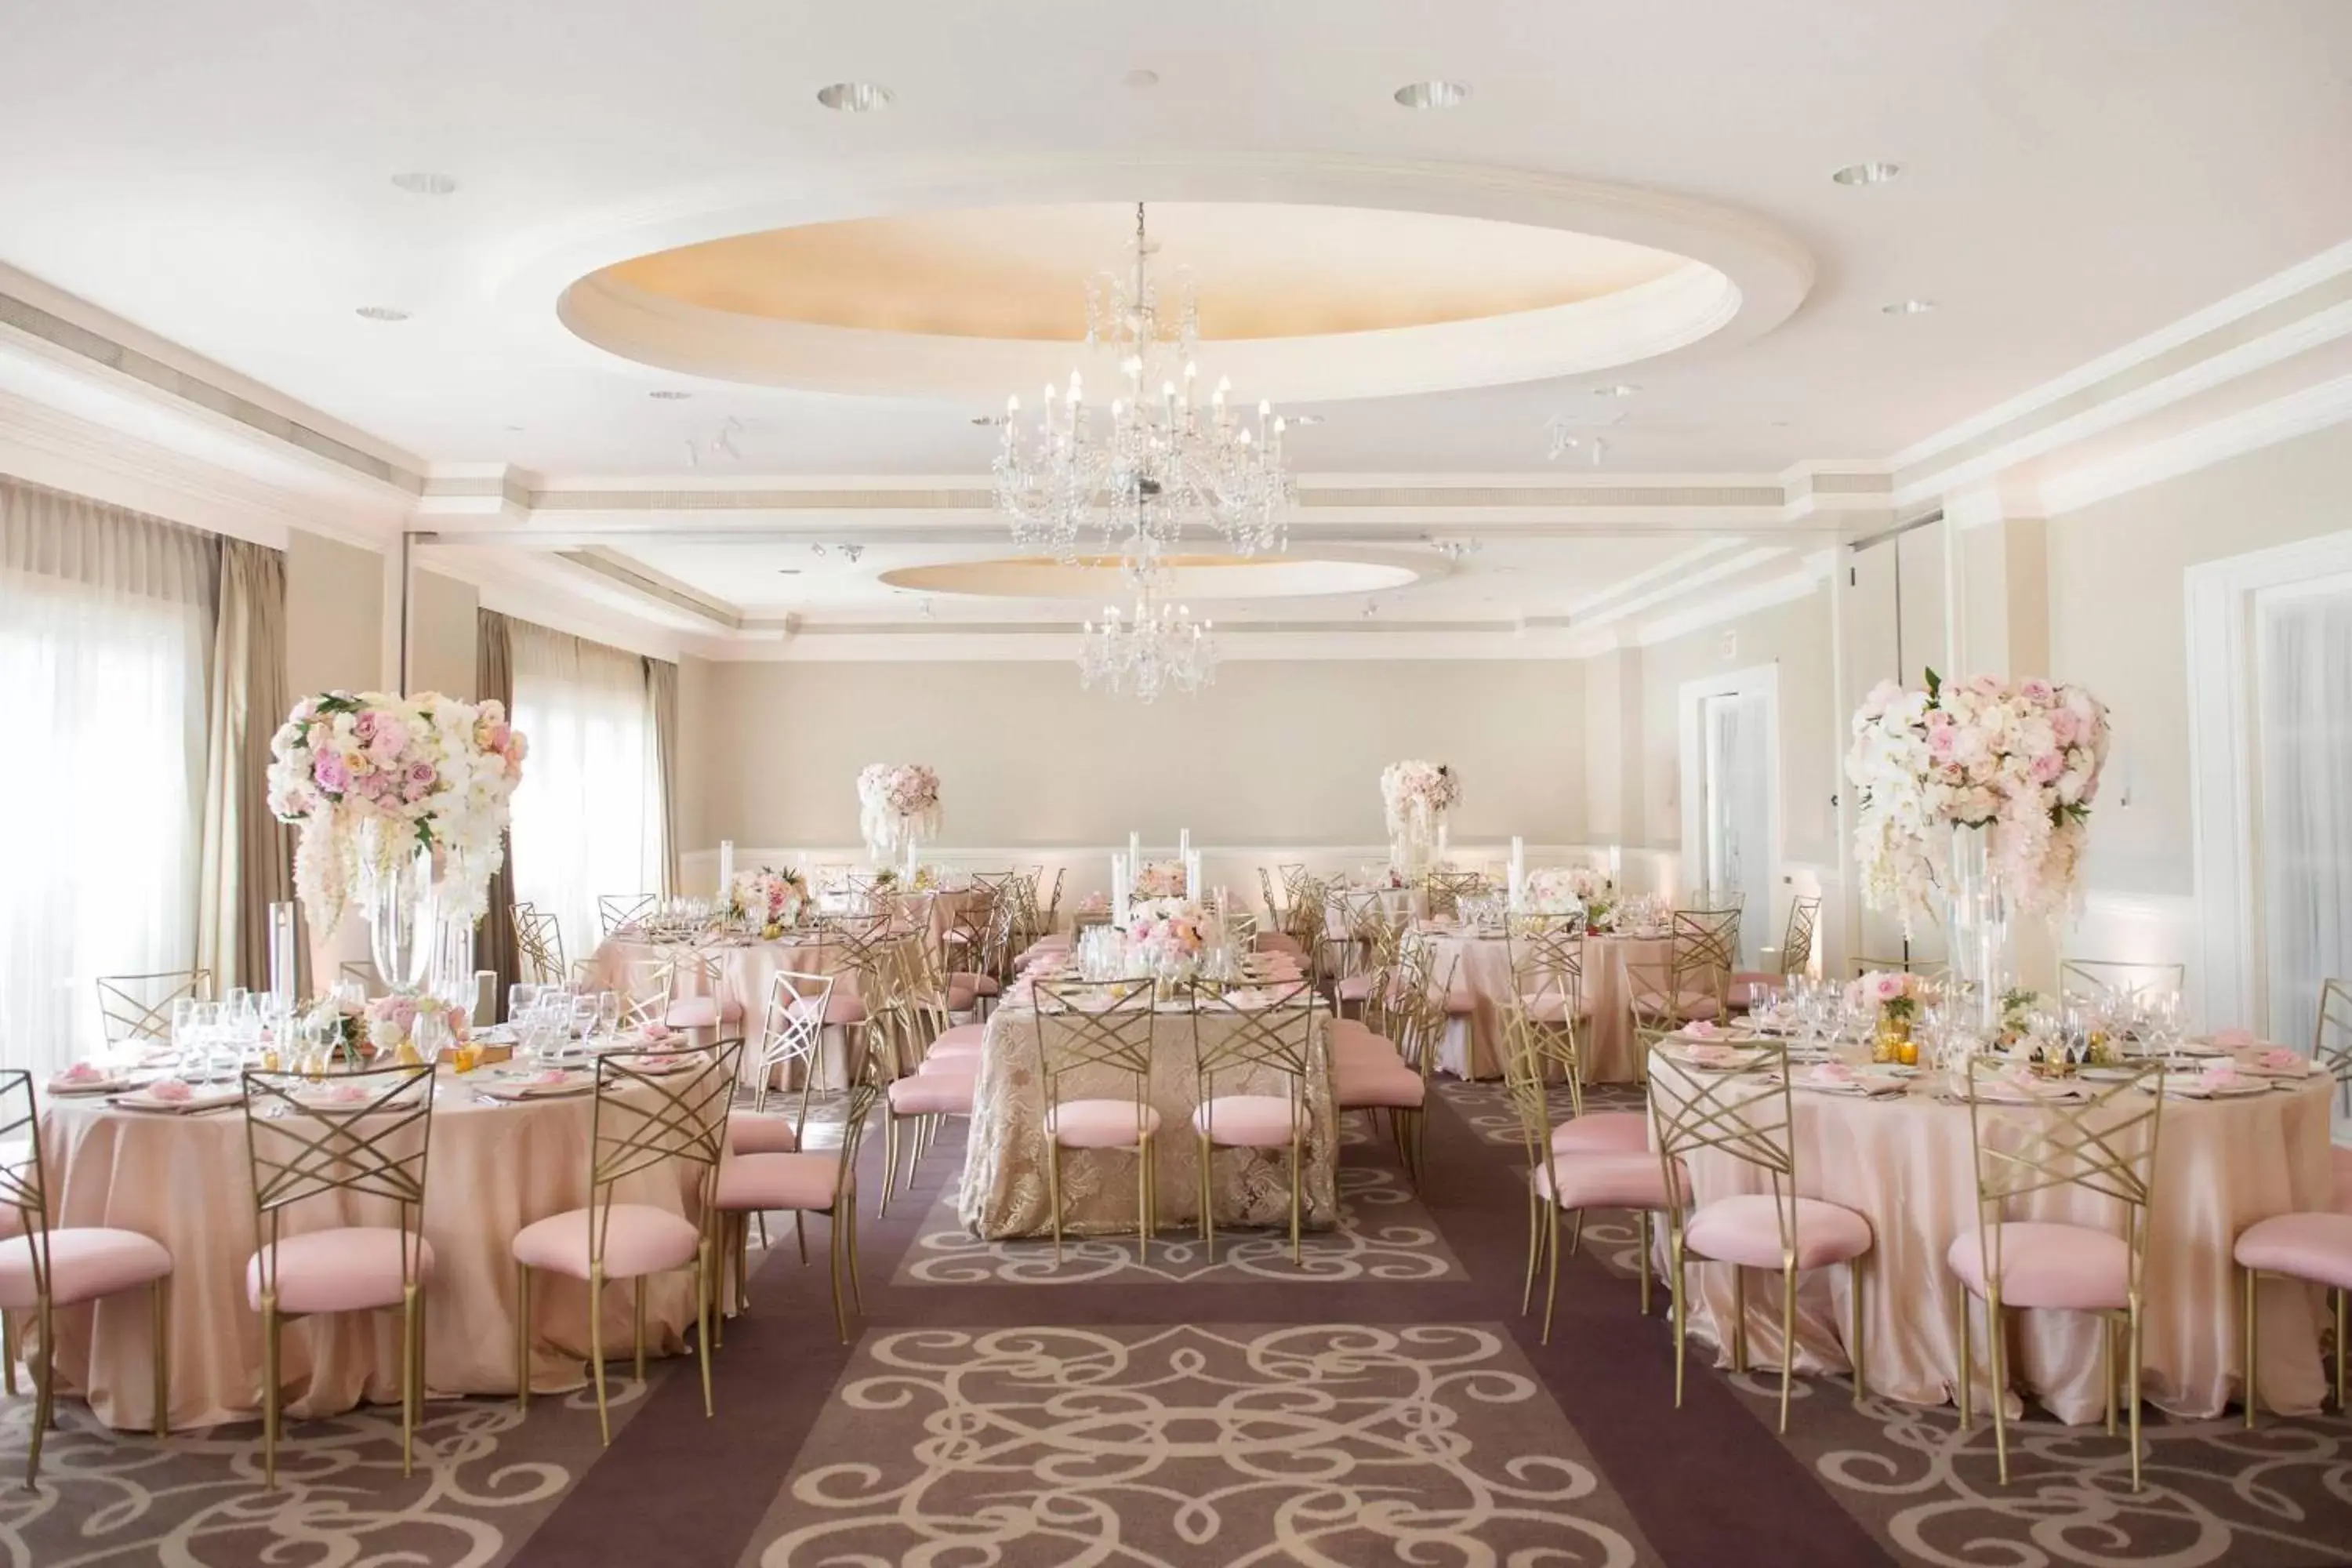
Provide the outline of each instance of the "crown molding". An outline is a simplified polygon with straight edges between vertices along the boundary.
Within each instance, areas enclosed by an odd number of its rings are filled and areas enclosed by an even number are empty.
[[[2352,374],[2310,386],[2117,456],[2043,479],[2035,489],[2041,514],[2055,517],[2352,419]]]

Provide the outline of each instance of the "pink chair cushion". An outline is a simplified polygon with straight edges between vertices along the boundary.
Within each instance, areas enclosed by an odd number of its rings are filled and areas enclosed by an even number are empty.
[[[1259,1095],[1218,1096],[1197,1108],[1192,1118],[1195,1128],[1206,1133],[1213,1144],[1242,1147],[1286,1147],[1292,1142],[1294,1104],[1288,1096]]]
[[[862,999],[848,983],[837,983],[828,997],[824,1017],[827,1025],[845,1025],[862,1023],[867,1016]]]
[[[2338,1213],[2352,1214],[2352,1146],[2336,1145],[2332,1147],[2334,1179],[2334,1206]]]
[[[1368,973],[1360,973],[1341,977],[1336,986],[1338,998],[1344,1002],[1362,1002],[1370,996],[1375,976]]]
[[[63,1305],[100,1298],[169,1276],[173,1270],[173,1258],[163,1245],[139,1232],[102,1227],[53,1228],[48,1234],[48,1270],[52,1303]],[[15,1310],[33,1308],[37,1302],[30,1238],[21,1236],[0,1241],[0,1308]]]
[[[1467,988],[1457,987],[1449,991],[1446,1001],[1447,1013],[1453,1016],[1463,1016],[1471,1015],[1475,1010],[1475,1002],[1474,994]]]
[[[1748,1194],[1721,1198],[1700,1207],[1686,1223],[1684,1233],[1687,1248],[1696,1255],[1748,1267],[1778,1269],[1784,1260],[1779,1204],[1769,1194]],[[1873,1238],[1868,1220],[1855,1211],[1821,1200],[1801,1197],[1794,1199],[1796,1264],[1805,1269],[1850,1259],[1870,1250]]]
[[[976,1077],[980,1065],[980,1052],[978,1048],[961,1044],[943,1047],[936,1047],[917,1068],[917,1076],[961,1075]]]
[[[1389,1040],[1368,1032],[1348,1035],[1334,1034],[1328,1038],[1335,1069],[1391,1067],[1401,1068],[1404,1066],[1401,1054]]]
[[[1161,1122],[1159,1111],[1148,1105],[1142,1106],[1140,1119],[1135,1101],[1111,1099],[1078,1099],[1061,1101],[1047,1110],[1043,1122],[1046,1135],[1067,1148],[1133,1148],[1139,1144],[1139,1127],[1145,1135],[1156,1134]]]
[[[729,1160],[721,1168],[717,1186],[717,1206],[730,1213],[772,1210],[828,1211],[835,1202],[839,1161],[837,1154],[787,1152],[747,1153]]]
[[[887,1096],[892,1111],[901,1115],[931,1114],[971,1114],[976,1081],[975,1073],[945,1068],[938,1071],[898,1079],[888,1086]]]
[[[606,1278],[627,1278],[687,1267],[694,1262],[701,1237],[696,1226],[679,1214],[646,1205],[616,1203],[611,1205],[604,1234],[604,1268]],[[584,1279],[591,1274],[591,1226],[593,1210],[580,1208],[561,1213],[526,1226],[514,1237],[511,1251],[518,1263]]]
[[[986,1038],[987,1026],[982,1022],[953,1026],[941,1032],[933,1043],[932,1051],[936,1052],[942,1047],[967,1048],[976,1052]]]
[[[1255,951],[1261,953],[1283,953],[1300,958],[1305,958],[1305,948],[1297,939],[1285,932],[1274,931],[1260,931],[1255,938]]]
[[[968,986],[979,994],[992,997],[1001,994],[1002,985],[996,977],[991,974],[959,973],[950,974],[950,986]]]
[[[1556,1156],[1532,1172],[1536,1192],[1565,1209],[1612,1208],[1662,1211],[1688,1199],[1687,1174],[1677,1168],[1678,1193],[1670,1198],[1660,1160],[1654,1154],[1594,1152]]]
[[[403,1247],[407,1246],[420,1284],[432,1273],[433,1257],[429,1244],[390,1226],[345,1226],[280,1238],[275,1258],[278,1311],[288,1314],[331,1313],[401,1306],[404,1300]],[[248,1306],[259,1310],[264,1274],[262,1251],[249,1260],[245,1279]]]
[[[723,1022],[738,1022],[742,1016],[741,1005],[735,999],[707,996],[674,998],[664,1020],[672,1028],[712,1028]]]
[[[729,1150],[735,1154],[761,1154],[796,1152],[799,1146],[792,1118],[783,1115],[736,1110],[730,1113],[728,1121]]]
[[[2000,1225],[2000,1296],[2005,1306],[2084,1310],[2122,1308],[2127,1304],[2130,1252],[2123,1239],[2110,1232],[2082,1226],[2039,1222],[2012,1222]],[[1973,1293],[1989,1296],[1979,1232],[1972,1227],[1956,1237],[1948,1252],[1948,1265]]]
[[[1559,1152],[1647,1152],[1649,1149],[1649,1119],[1645,1112],[1620,1110],[1590,1112],[1571,1119],[1553,1129],[1549,1146]]]
[[[1765,998],[1778,994],[1783,987],[1784,978],[1777,973],[1767,972],[1737,972],[1730,976],[1727,990],[1732,1005],[1742,1007],[1753,1006]]]
[[[1721,1009],[1712,993],[1693,991],[1683,994],[1678,1006],[1672,1011],[1684,1021],[1715,1018]],[[1642,1012],[1655,1015],[1668,1011],[1663,994],[1655,991],[1636,992],[1635,1004]]]
[[[2337,1289],[2352,1289],[2352,1214],[2311,1212],[2283,1215],[2257,1223],[2240,1235],[2234,1248],[2235,1260],[2243,1268],[2291,1276]]]
[[[1333,1078],[1334,1105],[1340,1109],[1420,1109],[1425,1100],[1425,1087],[1419,1074],[1399,1061],[1392,1065],[1358,1066],[1343,1060],[1336,1064]]]
[[[970,984],[951,979],[949,984],[947,993],[947,1005],[950,1013],[962,1013],[971,1011],[975,1006],[979,993]]]

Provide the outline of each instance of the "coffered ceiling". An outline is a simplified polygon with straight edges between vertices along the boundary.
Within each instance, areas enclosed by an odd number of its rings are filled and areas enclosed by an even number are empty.
[[[1118,264],[1136,200],[1151,203],[1166,263],[1200,279],[1203,370],[1311,417],[1290,439],[1304,482],[1301,593],[1258,595],[1233,614],[1277,621],[1389,615],[1520,626],[1700,545],[1792,563],[1982,459],[2003,472],[2072,442],[2107,463],[2138,420],[2227,419],[2243,400],[2316,395],[2337,381],[2352,197],[2352,8],[2335,0],[1773,1],[1665,5],[1328,0],[1143,8],[1049,0],[982,6],[700,0],[572,0],[560,10],[427,0],[366,8],[240,0],[17,0],[0,17],[0,398],[176,448],[277,443],[310,469],[357,477],[386,508],[521,572],[579,554],[748,622],[1068,616],[1082,599],[953,588],[1009,551],[984,512],[993,413],[1071,362],[1089,272]],[[838,578],[786,562],[831,537],[874,549]],[[887,109],[837,112],[817,95],[838,81],[887,88]],[[1397,89],[1433,79],[1467,85],[1456,108],[1406,109]],[[1371,590],[1361,556],[1389,551],[1416,563],[1406,582]],[[2114,417],[2089,425],[2061,392],[2076,375]],[[1901,165],[1891,182],[1841,184],[1832,173],[1871,160]],[[2017,420],[2063,426],[2063,442],[2021,443]]]

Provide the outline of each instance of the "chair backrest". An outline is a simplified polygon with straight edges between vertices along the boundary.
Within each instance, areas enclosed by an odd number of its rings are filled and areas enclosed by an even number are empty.
[[[1278,922],[1282,920],[1285,910],[1285,902],[1276,892],[1272,874],[1266,867],[1261,865],[1255,868],[1261,886],[1264,903],[1268,916]]]
[[[725,1153],[727,1117],[743,1041],[737,1037],[705,1047],[652,1052],[614,1051],[598,1056],[592,1122],[590,1255],[600,1272],[617,1185],[640,1172],[677,1162],[693,1167],[699,1195],[689,1212],[709,1213],[714,1205],[717,1175]],[[687,1066],[655,1066],[659,1058],[686,1058]]]
[[[1412,944],[1410,952],[1400,946],[1401,985],[1406,1005],[1391,1014],[1391,1041],[1409,1066],[1427,1083],[1432,1076],[1450,1019],[1449,995],[1463,957],[1458,950],[1448,952],[1440,963],[1435,945],[1422,940]]]
[[[514,905],[511,911],[518,952],[520,979],[530,984],[562,984],[567,975],[567,966],[559,919],[552,910],[541,910],[527,903]]]
[[[1684,910],[1674,912],[1669,954],[1675,994],[1685,997],[1695,990],[1713,995],[1719,1007],[1726,1002],[1730,974],[1738,968],[1740,911],[1737,910]]]
[[[874,977],[882,989],[881,1007],[867,1000],[869,1016],[880,1012],[900,1054],[901,1064],[909,1068],[919,1064],[934,1042],[952,1025],[948,973],[935,964],[930,946],[912,932],[899,936],[880,949]],[[867,978],[860,972],[861,999],[866,997]]]
[[[625,926],[633,924],[653,910],[656,901],[655,895],[646,892],[617,895],[599,895],[597,899],[598,916],[603,933],[608,936]]]
[[[2074,1100],[2042,1099],[2019,1105],[2009,1093],[1987,1092],[1997,1079],[2013,1082],[2014,1065],[2000,1058],[1972,1058],[1967,1080],[1976,1176],[1979,1236],[1988,1279],[1998,1280],[2002,1273],[2000,1224],[2014,1201],[2051,1188],[2077,1187],[2106,1198],[2121,1207],[2120,1232],[2130,1251],[2130,1283],[2137,1291],[2143,1267],[2164,1098],[2162,1064],[2147,1063],[2127,1078],[2078,1083]]]
[[[1304,1111],[1306,1078],[1310,1070],[1318,1009],[1311,985],[1303,980],[1271,991],[1266,1005],[1240,1006],[1223,995],[1203,991],[1196,996],[1192,1015],[1197,1103],[1215,1098],[1218,1076],[1241,1072],[1280,1074],[1286,1080],[1295,1110]]]
[[[1146,1131],[1146,1111],[1150,1103],[1150,1079],[1157,1007],[1152,985],[1141,984],[1107,1006],[1100,988],[1055,984],[1041,981],[1033,985],[1034,1022],[1045,1106],[1050,1109],[1063,1100],[1062,1079],[1081,1071],[1092,1079],[1107,1073],[1123,1077],[1135,1111],[1135,1132],[1139,1142]],[[1109,1098],[1088,1085],[1084,1087],[1086,1098]]]
[[[2143,1007],[2180,996],[2185,983],[2186,963],[2153,963],[2073,959],[2062,962],[2060,973],[2060,997],[2102,1008],[2120,1004]]]
[[[1507,998],[1503,1007],[1504,1033],[1502,1058],[1506,1092],[1518,1121],[1523,1152],[1530,1170],[1551,1160],[1551,1130],[1548,1057],[1538,1036],[1539,1032],[1517,995]],[[1570,1080],[1571,1095],[1575,1092],[1573,1079]]]
[[[15,1209],[22,1235],[27,1239],[36,1294],[45,1297],[50,1293],[48,1213],[44,1160],[32,1076],[26,1068],[0,1069],[0,1148],[13,1150],[21,1144],[28,1150],[23,1160],[0,1161],[0,1208]],[[16,1347],[10,1346],[5,1353],[14,1354]]]
[[[1055,868],[1052,884],[1050,899],[1043,911],[1041,922],[1037,930],[1039,935],[1049,933],[1056,928],[1067,867]],[[1032,903],[1034,907],[1035,901],[1033,894]]]
[[[2328,979],[2323,985],[2315,1032],[2313,1058],[2333,1074],[2348,1104],[2352,1104],[2352,984],[2339,979]]]
[[[1460,902],[1465,894],[1475,896],[1484,891],[1488,883],[1481,872],[1431,869],[1424,874],[1423,887],[1426,911],[1429,916],[1458,917]]]
[[[1822,899],[1818,894],[1792,898],[1780,959],[1780,972],[1785,979],[1809,972]]]
[[[849,1063],[835,1190],[836,1205],[855,1205],[860,1146],[874,1109],[887,1082],[880,1064],[881,1041],[869,1036],[862,1050],[854,1050]]]
[[[1662,1058],[1652,1059],[1649,1074],[1649,1102],[1654,1142],[1669,1194],[1681,1189],[1675,1171],[1695,1156],[1711,1152],[1733,1158],[1763,1173],[1771,1190],[1784,1257],[1794,1257],[1797,1247],[1797,1165],[1786,1042],[1758,1042],[1759,1059],[1755,1069],[1734,1072],[1712,1072],[1675,1066]],[[1678,1204],[1668,1210],[1677,1251],[1684,1214]]]
[[[801,1063],[804,1073],[813,1073],[835,975],[778,970],[771,974],[763,1007],[755,1060],[756,1081],[763,1089],[778,1067]]]
[[[418,1283],[436,1071],[428,1064],[384,1068],[320,1079],[299,1073],[247,1070],[243,1075],[248,1159],[260,1251],[261,1295],[277,1295],[277,1248],[286,1211],[312,1198],[336,1194],[387,1201],[396,1205],[404,1284]]]
[[[976,890],[958,899],[950,906],[947,928],[943,933],[948,955],[960,961],[951,967],[981,972],[985,963],[988,939],[1001,913],[1009,915],[1013,908],[1013,898],[1001,891]]]
[[[212,999],[212,973],[206,967],[143,973],[97,977],[96,983],[104,1039],[110,1046],[133,1039],[170,1040],[173,1003],[184,997],[204,1002]]]
[[[1637,1046],[1643,1055],[1664,1037],[1680,1028],[1683,1023],[1674,984],[1674,975],[1669,954],[1638,952],[1629,948],[1620,948],[1613,955],[1619,970],[1620,986]]]
[[[1579,918],[1561,915],[1519,915],[1509,920],[1507,938],[1515,1001],[1528,1016],[1531,1043],[1541,1054],[1545,1069],[1564,1073],[1575,1095],[1582,1077],[1578,1033],[1584,993],[1585,936]]]

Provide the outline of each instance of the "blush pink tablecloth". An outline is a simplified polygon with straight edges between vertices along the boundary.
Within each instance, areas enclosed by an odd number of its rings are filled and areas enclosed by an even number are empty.
[[[2144,1390],[2153,1404],[2179,1417],[2211,1418],[2239,1396],[2243,1373],[2242,1295],[2231,1258],[2236,1235],[2255,1221],[2283,1213],[2331,1207],[2330,1079],[2321,1076],[2292,1089],[2223,1100],[2168,1100],[2162,1112],[2145,1281]],[[1962,1289],[1945,1262],[1951,1242],[1978,1223],[1969,1107],[1922,1091],[1895,1101],[1870,1101],[1797,1089],[1792,1098],[1799,1192],[1854,1208],[1872,1222],[1874,1245],[1866,1261],[1865,1359],[1873,1394],[1930,1405],[1952,1401],[1959,1370],[1953,1314]],[[2066,1422],[2097,1421],[2103,1413],[2097,1320],[2085,1313],[2007,1309],[2013,1381]],[[2324,1390],[2317,1289],[2273,1281],[2260,1294],[2263,1406],[2294,1414],[2317,1410]],[[1798,1372],[1847,1373],[1848,1272],[1842,1265],[1800,1276]],[[1693,1332],[1721,1346],[1733,1296],[1728,1265],[1692,1264]],[[1689,1162],[1697,1201],[1770,1189],[1758,1168],[1715,1151]],[[1780,1365],[1778,1283],[1760,1273],[1750,1278],[1748,1302],[1751,1364]],[[2074,1187],[2036,1194],[2030,1217],[2112,1226],[2112,1205]],[[1988,1396],[1985,1313],[1973,1308],[1977,1401]],[[1653,1076],[1689,1070],[1658,1058]]]
[[[1509,943],[1500,937],[1484,937],[1458,931],[1433,935],[1435,972],[1441,975],[1458,963],[1452,982],[1456,994],[1465,994],[1471,1008],[1448,1031],[1439,1062],[1442,1069],[1470,1079],[1501,1077],[1506,1010],[1514,988]],[[1590,1015],[1580,1032],[1586,1082],[1637,1082],[1641,1067],[1619,969],[1621,955],[1638,964],[1663,963],[1670,940],[1590,935],[1585,938],[1583,993]]]
[[[173,1254],[171,1421],[174,1428],[194,1428],[257,1415],[262,1375],[261,1326],[245,1294],[245,1269],[257,1245],[246,1128],[237,1110],[182,1117],[117,1110],[98,1100],[55,1100],[46,1110],[41,1131],[56,1225],[119,1226],[155,1237]],[[510,1238],[527,1224],[587,1203],[593,1101],[586,1096],[503,1105],[479,1102],[446,1070],[436,1089],[424,1223],[436,1267],[426,1289],[427,1390],[443,1394],[513,1393],[515,1280]],[[292,1416],[322,1415],[398,1397],[398,1311],[301,1319],[283,1331],[283,1384]],[[86,1397],[99,1418],[112,1427],[144,1428],[153,1420],[148,1296],[142,1289],[58,1313],[58,1386]],[[542,1273],[533,1283],[533,1390],[557,1391],[581,1385],[588,1343],[585,1284]],[[676,1354],[695,1312],[690,1272],[653,1277],[648,1285],[649,1350]],[[695,1192],[684,1167],[646,1170],[619,1184],[619,1198],[688,1215]],[[291,1211],[287,1233],[345,1223],[390,1223],[394,1209],[338,1195]],[[624,1283],[607,1287],[604,1331],[607,1350],[633,1344],[630,1289]]]

